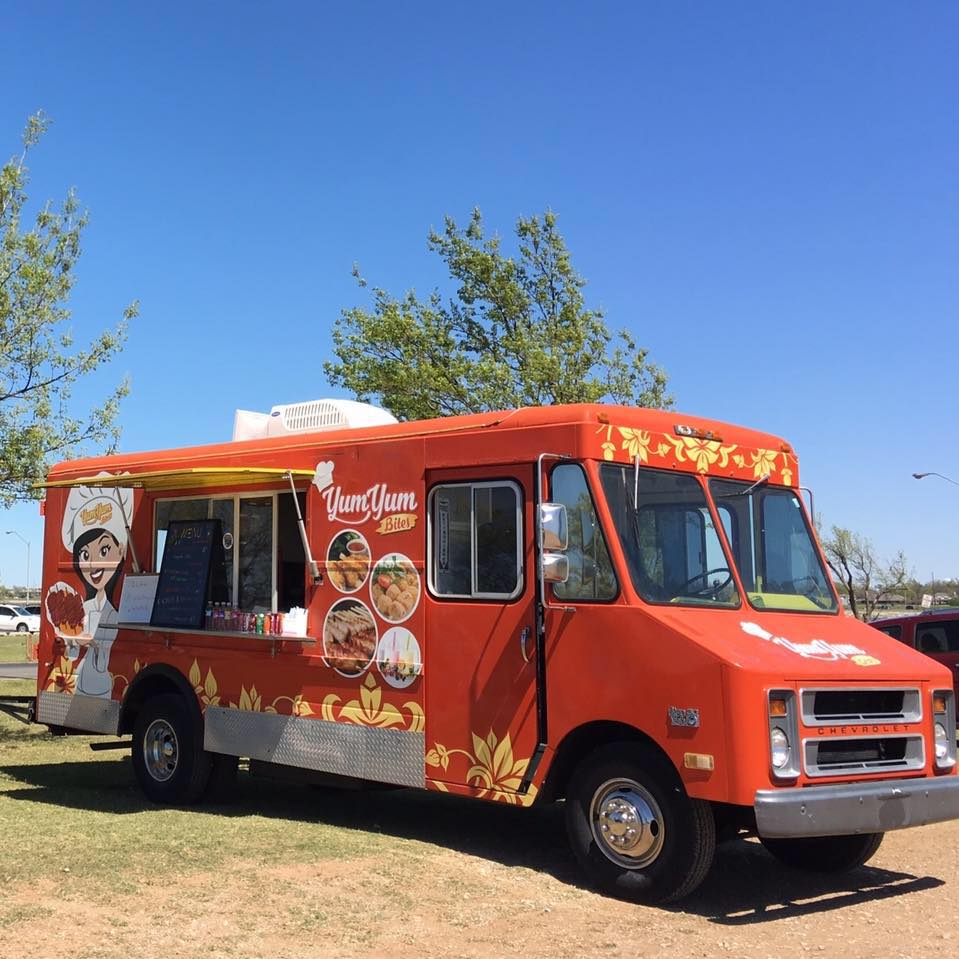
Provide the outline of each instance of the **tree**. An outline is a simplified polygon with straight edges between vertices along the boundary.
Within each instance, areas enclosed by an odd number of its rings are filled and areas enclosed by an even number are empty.
[[[430,232],[427,245],[444,261],[457,293],[447,301],[437,290],[423,301],[411,290],[400,298],[374,287],[372,308],[345,308],[333,333],[335,360],[323,364],[330,384],[351,390],[360,400],[379,402],[400,419],[417,419],[536,405],[606,401],[656,407],[672,405],[666,391],[667,374],[647,360],[647,355],[625,330],[614,336],[606,325],[604,311],[585,306],[583,279],[574,269],[552,211],[516,222],[517,256],[505,256],[498,236],[485,237],[480,211],[475,209],[465,230],[447,216],[443,233]],[[362,288],[367,284],[354,266],[354,274]]]
[[[26,158],[46,130],[49,122],[40,112],[29,119],[23,137],[23,151],[0,168],[0,505],[35,496],[31,485],[44,479],[50,459],[65,458],[98,448],[112,449],[119,435],[115,420],[120,402],[129,390],[125,380],[100,404],[79,417],[71,408],[71,386],[111,360],[121,349],[125,339],[126,323],[138,313],[135,303],[126,308],[121,324],[100,334],[87,347],[74,347],[67,302],[74,282],[74,267],[80,254],[81,234],[88,221],[71,189],[59,210],[49,203],[38,211],[30,228],[23,226],[28,178]]]
[[[822,540],[823,549],[830,568],[841,584],[842,590],[847,596],[852,614],[865,621],[872,619],[877,605],[894,592],[904,590],[911,574],[903,550],[898,551],[890,562],[884,564],[879,560],[869,539],[847,529],[833,525],[829,535]]]

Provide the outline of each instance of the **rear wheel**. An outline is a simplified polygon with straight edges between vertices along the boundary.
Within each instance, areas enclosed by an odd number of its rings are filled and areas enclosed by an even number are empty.
[[[26,623],[19,623],[16,628],[17,633],[28,633],[29,629]]]
[[[672,764],[655,749],[641,744],[623,743],[604,747],[585,760],[575,772],[566,802],[567,828],[572,850],[592,882],[609,893],[634,901],[656,903],[674,901],[688,895],[702,882],[711,864],[715,848],[715,830],[712,811],[707,803],[689,798]]]
[[[155,802],[165,804],[189,804],[197,802],[202,796],[210,780],[213,763],[213,756],[202,748],[202,733],[185,700],[177,694],[166,694],[149,699],[140,710],[135,723],[132,747],[133,766],[140,785],[147,797]]]
[[[839,836],[777,839],[760,837],[762,843],[773,856],[786,865],[800,870],[830,874],[846,872],[864,864],[877,852],[885,833],[876,833]]]

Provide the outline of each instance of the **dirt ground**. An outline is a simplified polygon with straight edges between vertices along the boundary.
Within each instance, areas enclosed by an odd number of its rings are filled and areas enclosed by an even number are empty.
[[[952,956],[959,954],[959,821],[889,834],[871,864],[837,880],[786,871],[753,842],[737,841],[720,847],[712,873],[697,893],[674,908],[647,908],[614,900],[585,889],[565,847],[558,809],[521,810],[411,792],[354,793],[313,790],[314,799],[289,799],[289,784],[277,785],[276,792],[243,795],[231,813],[239,836],[258,828],[260,805],[274,797],[272,816],[288,820],[290,830],[307,818],[352,838],[348,853],[291,864],[235,855],[206,870],[194,862],[180,874],[152,873],[148,862],[116,863],[125,880],[112,891],[69,882],[69,867],[57,868],[55,849],[70,838],[56,835],[33,851],[49,860],[47,871],[28,884],[19,883],[14,866],[0,859],[5,909],[0,920],[0,956],[11,959],[59,957],[286,957],[323,956],[445,957],[716,956],[769,957],[821,955],[851,959],[874,957]]]

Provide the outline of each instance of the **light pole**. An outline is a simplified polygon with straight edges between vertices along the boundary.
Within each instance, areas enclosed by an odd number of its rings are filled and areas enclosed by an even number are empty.
[[[27,555],[26,585],[27,597],[28,602],[30,598],[30,542],[17,532],[12,530],[6,531],[6,535],[15,535],[26,545]]]
[[[920,480],[929,476],[936,476],[943,479],[952,484],[959,486],[959,482],[954,480],[949,477],[937,472],[916,472],[912,474],[913,478]]]
[[[954,480],[949,477],[937,472],[916,472],[912,474],[915,479],[920,480],[929,476],[936,476],[945,480],[954,485],[959,486],[959,482]],[[932,576],[932,582],[931,586],[932,592],[932,607],[936,606],[936,590],[935,575],[933,571]]]

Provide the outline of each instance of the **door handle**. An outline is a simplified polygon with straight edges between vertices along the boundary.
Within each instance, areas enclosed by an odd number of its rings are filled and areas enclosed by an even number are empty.
[[[521,654],[524,662],[529,663],[530,661],[530,657],[527,650],[527,645],[532,631],[529,626],[525,626],[521,631],[519,639]]]

